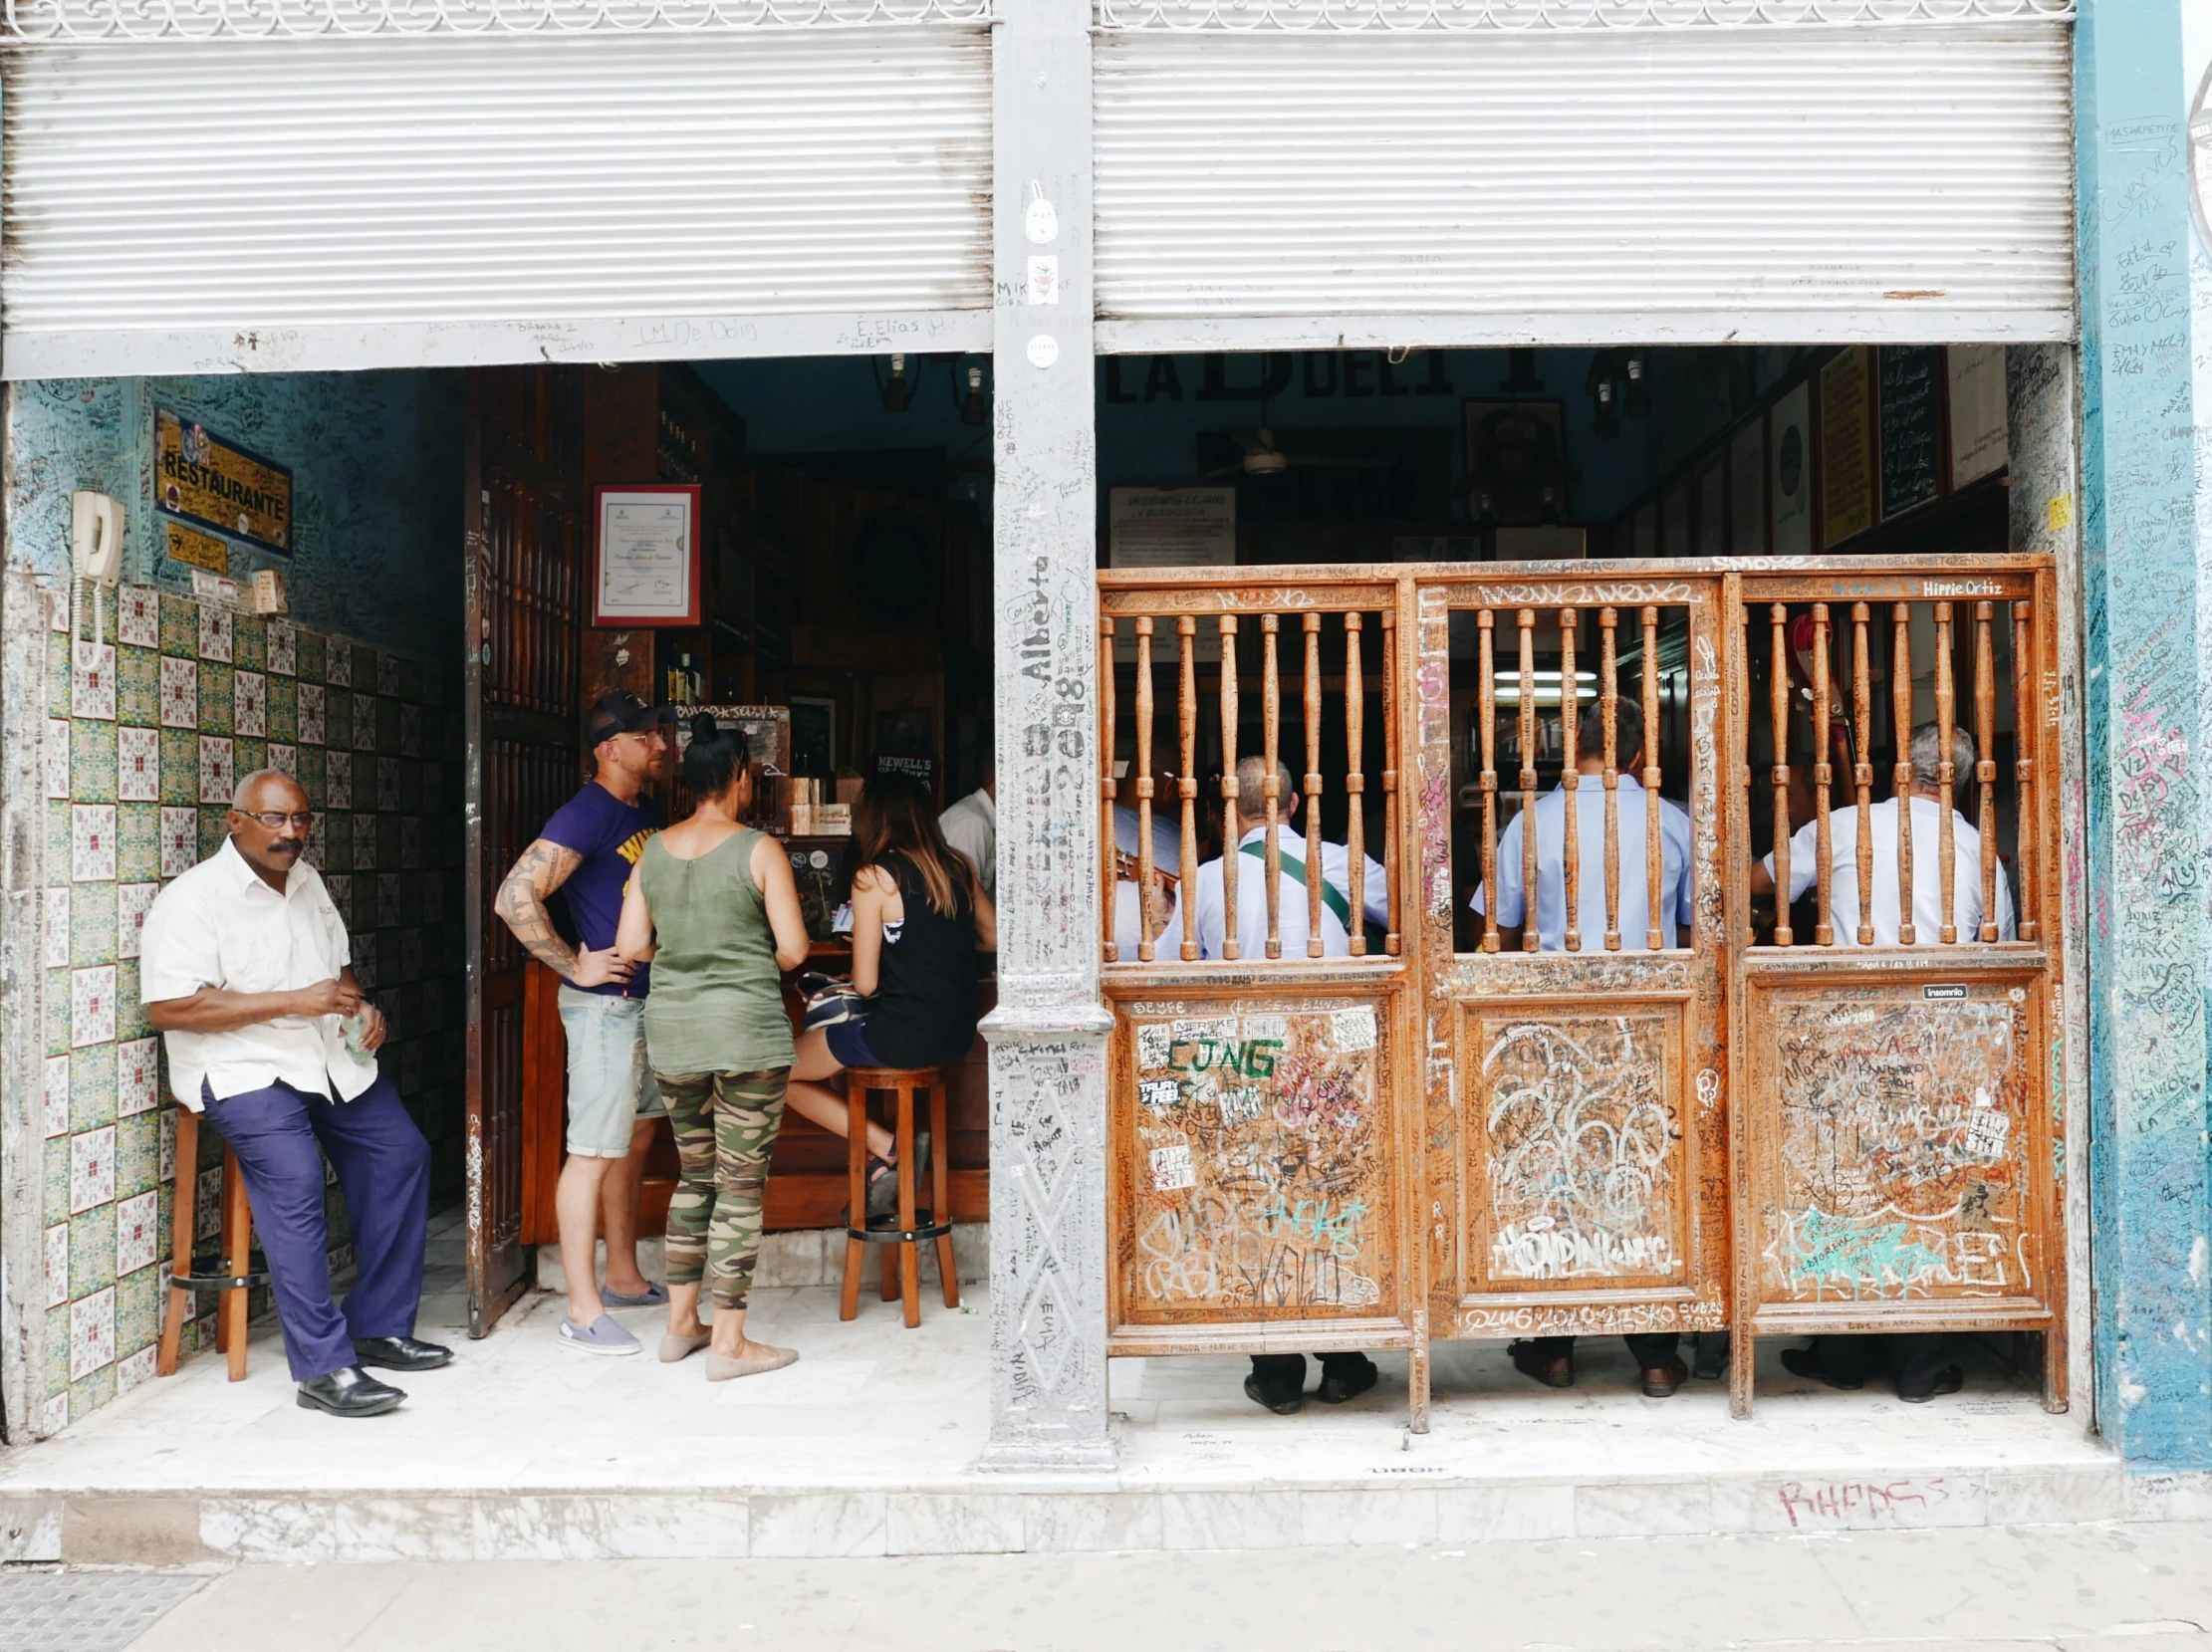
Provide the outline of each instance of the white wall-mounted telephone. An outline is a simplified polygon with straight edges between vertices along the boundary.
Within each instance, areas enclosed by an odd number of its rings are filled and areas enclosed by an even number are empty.
[[[118,500],[94,491],[77,491],[72,494],[71,546],[73,610],[71,615],[73,638],[81,635],[82,614],[74,605],[75,594],[88,584],[94,592],[94,631],[92,641],[96,647],[106,640],[105,590],[120,584],[123,546],[123,508]]]

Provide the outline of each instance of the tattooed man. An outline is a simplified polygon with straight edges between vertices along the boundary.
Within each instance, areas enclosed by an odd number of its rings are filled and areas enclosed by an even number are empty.
[[[636,1260],[636,1212],[654,1119],[665,1111],[646,1063],[642,1014],[650,966],[618,959],[614,944],[625,884],[646,841],[663,824],[646,786],[668,770],[673,707],[648,707],[629,693],[613,693],[594,704],[585,729],[595,776],[553,816],[507,875],[496,897],[495,909],[530,953],[560,976],[559,1009],[568,1049],[567,1156],[558,1185],[556,1210],[569,1309],[557,1333],[566,1346],[601,1355],[634,1354],[639,1342],[605,1310],[666,1302],[665,1288],[641,1277]],[[574,941],[558,929],[547,903],[557,890],[564,896]],[[608,1257],[605,1292],[596,1280],[596,1252],[603,1214]]]

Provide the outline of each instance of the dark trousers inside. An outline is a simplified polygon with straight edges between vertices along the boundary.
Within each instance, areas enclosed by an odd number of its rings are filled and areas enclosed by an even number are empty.
[[[1626,1334],[1623,1339],[1639,1370],[1659,1369],[1675,1361],[1679,1344],[1679,1332]],[[1548,1336],[1533,1339],[1539,1357],[1546,1359],[1572,1355],[1576,1339],[1571,1336]]]
[[[203,1084],[204,1116],[236,1152],[270,1279],[292,1376],[301,1382],[356,1364],[352,1339],[412,1335],[421,1294],[430,1150],[390,1082],[382,1076],[353,1101],[337,1101],[280,1083],[217,1100]],[[342,1307],[334,1301],[329,1268],[323,1154],[327,1153],[345,1200],[358,1277]]]
[[[1833,1381],[1853,1387],[1863,1384],[1869,1375],[1887,1370],[1899,1394],[1928,1394],[1947,1363],[1945,1332],[1926,1332],[1883,1335],[1855,1334],[1825,1335],[1814,1338],[1814,1353],[1822,1371]]]
[[[1306,1358],[1302,1353],[1251,1355],[1252,1375],[1265,1387],[1287,1393],[1303,1391],[1306,1371]],[[1361,1351],[1317,1354],[1325,1380],[1332,1372],[1341,1372],[1349,1378],[1367,1358]]]

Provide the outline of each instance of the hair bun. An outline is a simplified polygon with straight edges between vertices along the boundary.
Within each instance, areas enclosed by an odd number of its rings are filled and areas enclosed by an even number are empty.
[[[696,741],[712,740],[719,731],[719,726],[715,717],[710,713],[703,712],[693,716],[690,720],[689,726],[691,738]]]

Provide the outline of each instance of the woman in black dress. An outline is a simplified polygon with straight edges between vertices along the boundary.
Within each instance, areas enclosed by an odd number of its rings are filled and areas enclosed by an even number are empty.
[[[857,991],[873,999],[867,1018],[815,1029],[800,1036],[786,1105],[843,1138],[848,1132],[848,1109],[842,1072],[854,1066],[912,1067],[950,1064],[966,1057],[976,1033],[976,954],[996,950],[996,912],[967,861],[944,841],[928,789],[908,775],[879,775],[864,784],[854,810],[853,978]],[[869,1123],[870,1213],[881,1214],[895,1197],[895,1140],[881,1125]],[[917,1140],[917,1179],[927,1165],[927,1137]]]

